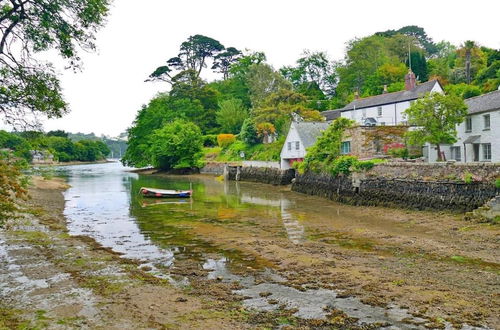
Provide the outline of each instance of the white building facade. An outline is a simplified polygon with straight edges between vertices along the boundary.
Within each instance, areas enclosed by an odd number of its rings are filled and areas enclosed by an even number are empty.
[[[452,145],[446,145],[440,146],[446,160],[454,160],[458,162],[489,162],[500,163],[500,90],[499,90],[465,100],[468,107],[469,114],[464,122],[457,126],[457,142]],[[427,145],[424,149],[424,155],[429,162],[437,162],[437,154],[435,146],[431,146]]]
[[[364,126],[407,125],[407,121],[404,112],[417,99],[423,96],[427,93],[438,92],[442,93],[443,89],[437,80],[433,80],[417,85],[413,73],[409,73],[406,78],[405,90],[392,93],[385,93],[380,95],[369,97],[356,99],[343,108],[339,109],[341,116],[356,121],[357,124]]]
[[[326,122],[300,122],[292,121],[290,128],[280,154],[281,162],[281,169],[290,169],[293,165],[293,163],[303,161],[307,152],[306,149],[313,145],[321,134],[330,124]]]

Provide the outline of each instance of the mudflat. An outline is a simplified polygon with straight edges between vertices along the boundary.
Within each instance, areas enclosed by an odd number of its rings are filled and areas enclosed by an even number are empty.
[[[262,221],[262,211],[247,210],[244,219],[234,209],[219,207],[216,218],[210,215],[194,220],[180,220],[177,226],[197,239],[225,251],[233,251],[242,262],[231,267],[231,275],[214,271],[217,267],[201,267],[199,262],[192,258],[179,259],[170,267],[157,274],[136,260],[126,258],[110,248],[104,247],[88,236],[69,236],[63,211],[65,202],[62,193],[66,187],[64,181],[36,179],[30,191],[29,211],[25,218],[9,222],[6,229],[0,232],[1,294],[0,325],[8,328],[25,325],[29,327],[136,328],[267,328],[271,327],[308,328],[380,328],[392,324],[362,322],[344,312],[340,306],[320,306],[323,311],[322,317],[300,316],[300,306],[289,306],[284,301],[293,295],[314,301],[333,292],[354,310],[360,309],[368,314],[377,311],[394,311],[394,305],[408,315],[395,327],[460,328],[464,325],[497,328],[500,324],[498,315],[500,279],[498,226],[465,222],[460,215],[341,205],[315,197],[296,194],[283,188],[256,184],[245,184],[242,189],[265,190],[271,194],[282,194],[302,206],[292,214],[304,228],[287,227],[285,231],[276,221]],[[230,277],[234,275],[244,278],[252,277],[254,284],[250,289]],[[175,285],[173,280],[187,280],[186,285]],[[264,309],[260,304],[278,307]],[[203,182],[214,178],[198,177]],[[269,219],[274,218],[271,209]]]

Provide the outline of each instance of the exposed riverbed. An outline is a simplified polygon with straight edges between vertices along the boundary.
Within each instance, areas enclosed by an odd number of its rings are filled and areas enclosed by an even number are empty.
[[[291,316],[304,319],[321,320],[341,317],[351,325],[392,328],[457,327],[497,327],[499,323],[496,307],[499,303],[499,273],[498,230],[495,226],[468,223],[453,215],[340,205],[323,199],[290,192],[287,188],[240,182],[221,182],[210,176],[146,176],[128,172],[117,163],[60,167],[56,174],[66,178],[71,187],[64,192],[66,224],[70,235],[91,238],[127,259],[137,260],[137,267],[158,278],[167,280],[175,287],[201,289],[196,282],[210,281],[231,287],[230,293],[248,309],[258,311],[289,310]],[[184,200],[158,199],[145,199],[137,194],[141,186],[174,189],[189,189],[191,184],[194,191],[193,198]],[[216,292],[207,286],[208,294]]]

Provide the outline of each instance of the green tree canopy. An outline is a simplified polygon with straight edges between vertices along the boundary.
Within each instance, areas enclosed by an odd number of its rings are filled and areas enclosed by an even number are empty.
[[[238,99],[233,98],[219,102],[219,109],[217,112],[217,122],[220,126],[222,132],[227,133],[238,134],[241,128],[244,121],[249,115],[248,110],[243,106],[243,102]]]
[[[456,129],[457,125],[463,122],[467,114],[467,107],[462,98],[455,95],[446,95],[439,93],[432,93],[415,101],[405,112],[409,124],[417,128],[407,133],[409,143],[415,145],[421,145],[426,142],[437,146],[437,150],[438,160],[442,160],[440,144],[451,144],[455,142],[457,133]]]
[[[203,139],[200,128],[192,123],[180,120],[175,121],[167,124],[161,128],[154,131],[151,137],[151,144],[148,153],[152,165],[163,169],[173,169],[202,167],[201,157],[202,159]]]
[[[51,65],[35,59],[34,53],[55,49],[63,59],[67,59],[70,67],[79,67],[78,47],[89,50],[94,49],[94,33],[103,23],[108,12],[109,0],[11,0],[1,2],[0,15],[0,28],[2,32],[0,43],[0,112],[6,122],[14,125],[31,126],[36,125],[36,120],[29,117],[33,114],[43,114],[49,118],[60,117],[69,110],[63,98],[59,81]]]

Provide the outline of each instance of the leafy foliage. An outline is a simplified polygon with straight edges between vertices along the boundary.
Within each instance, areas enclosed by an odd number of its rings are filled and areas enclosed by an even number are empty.
[[[352,126],[354,122],[344,117],[340,117],[335,120],[327,129],[323,131],[321,135],[313,146],[308,149],[305,159],[299,166],[299,170],[303,172],[306,171],[311,171],[316,172],[327,171],[327,169],[335,160],[340,155],[341,149],[342,136],[346,129]]]
[[[26,185],[26,181],[22,173],[25,163],[6,151],[0,151],[0,228],[7,217],[13,217],[18,210],[17,199],[22,199],[27,197]]]
[[[245,143],[249,145],[254,145],[258,143],[259,142],[258,135],[255,123],[253,119],[251,118],[247,118],[243,123],[239,136],[240,139]]]
[[[34,53],[55,49],[61,57],[68,60],[69,66],[75,68],[79,66],[78,48],[89,50],[94,50],[94,33],[103,23],[108,12],[109,0],[83,0],[79,1],[67,0],[12,0],[2,2],[0,21],[0,27],[2,34],[0,42],[0,112],[7,123],[24,126],[32,126],[37,124],[36,119],[30,119],[30,115],[43,114],[49,118],[60,117],[67,112],[67,105],[64,101],[58,79],[51,65],[47,63],[38,62],[35,58]]]
[[[226,148],[230,145],[236,141],[236,139],[235,135],[231,134],[219,134],[217,137],[217,142],[219,147]]]
[[[241,128],[244,121],[249,115],[248,110],[243,106],[243,102],[239,99],[231,98],[233,99],[224,100],[219,102],[219,109],[216,114],[216,118],[217,122],[220,126],[220,131],[235,134],[239,133]]]
[[[180,120],[173,121],[175,122],[168,123],[161,128],[154,131],[151,137],[151,144],[144,156],[150,160],[151,165],[165,170],[187,168],[201,167],[202,163],[201,159],[203,154],[203,139],[200,128],[193,123]]]
[[[444,95],[440,93],[432,93],[419,99],[408,108],[405,111],[409,124],[417,127],[416,129],[408,132],[409,144],[421,145],[427,142],[437,146],[438,160],[442,160],[440,149],[440,144],[450,144],[456,142],[456,126],[464,121],[467,111],[467,107],[461,98],[454,95]]]

